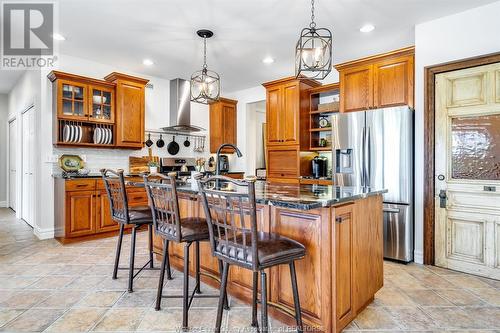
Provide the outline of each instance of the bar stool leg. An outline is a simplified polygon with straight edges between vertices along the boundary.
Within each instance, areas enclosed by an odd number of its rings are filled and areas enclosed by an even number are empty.
[[[228,310],[230,309],[227,296],[227,292],[225,290],[224,295],[224,310]],[[222,279],[223,271],[223,264],[222,260],[218,260],[219,266],[219,273]],[[222,287],[220,291],[221,293],[222,291]]]
[[[157,296],[155,310],[157,311],[161,309],[161,303],[162,295],[164,280],[166,264],[168,260],[168,247],[167,242],[168,242],[165,238],[164,243],[163,256],[162,261],[160,275],[157,293]]]
[[[229,263],[225,262],[224,261],[221,279],[221,287],[218,304],[217,316],[216,318],[215,333],[220,333],[221,329],[222,318],[223,312],[224,304],[226,301],[225,299],[227,283],[229,268]]]
[[[182,324],[183,329],[188,329],[188,321],[189,291],[189,249],[191,244],[192,243],[188,242],[184,245],[184,272],[183,295],[183,326]]]
[[[295,267],[294,261],[292,261],[289,265],[290,267],[291,281],[294,300],[295,310],[295,315],[297,326],[297,331],[298,333],[302,333],[303,331],[303,327],[301,314],[301,310],[299,296],[297,282]]]
[[[168,280],[172,280],[173,279],[171,273],[170,263],[169,258],[169,240],[165,240],[164,248],[166,259],[167,278]]]
[[[153,251],[153,232],[152,225],[148,225],[149,240],[148,244],[149,254],[149,258],[150,262],[149,266],[150,268],[154,268]]]
[[[195,244],[195,253],[196,251],[195,257],[196,255],[195,262],[195,272],[196,284],[195,293],[200,294],[201,294],[200,279],[200,245],[198,241],[196,241]]]
[[[254,327],[258,327],[257,312],[257,307],[258,299],[257,301],[258,293],[258,272],[253,272],[253,283],[252,304],[252,321],[251,326]]]
[[[133,287],[134,267],[135,253],[136,233],[136,226],[134,225],[133,229],[132,227],[131,242],[130,257],[129,276],[128,291],[129,293],[133,292]]]
[[[122,242],[124,229],[124,224],[120,224],[119,234],[116,251],[114,267],[112,278],[113,279],[117,279],[117,273],[119,265],[119,262],[121,251]]]
[[[267,302],[267,285],[266,274],[264,270],[262,270],[261,273],[261,322],[262,328],[261,332],[267,333],[268,331],[268,323]]]

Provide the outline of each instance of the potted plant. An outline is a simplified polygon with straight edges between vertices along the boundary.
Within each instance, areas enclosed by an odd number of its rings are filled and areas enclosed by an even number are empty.
[[[157,162],[151,161],[148,163],[149,169],[149,170],[151,174],[156,173],[158,172],[158,168],[159,166]]]

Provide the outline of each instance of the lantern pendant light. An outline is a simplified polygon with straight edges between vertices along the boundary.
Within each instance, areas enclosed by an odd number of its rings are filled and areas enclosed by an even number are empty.
[[[320,80],[324,79],[331,71],[332,65],[332,34],[330,30],[325,28],[316,28],[314,10],[314,0],[311,0],[311,22],[308,28],[302,29],[300,37],[296,45],[295,62],[295,73],[297,78],[308,78]]]
[[[220,78],[217,73],[208,69],[206,61],[206,40],[213,36],[213,32],[209,30],[198,30],[196,34],[204,39],[204,63],[202,69],[193,73],[190,80],[191,92],[191,101],[199,103],[206,104],[219,100],[220,94]]]

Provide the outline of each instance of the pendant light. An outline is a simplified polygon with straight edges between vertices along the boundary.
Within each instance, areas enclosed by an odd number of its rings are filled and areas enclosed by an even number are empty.
[[[206,61],[206,40],[214,35],[212,31],[203,29],[197,31],[197,35],[203,38],[204,44],[204,63],[202,69],[193,73],[190,80],[191,92],[191,101],[204,104],[207,104],[211,102],[218,101],[220,96],[220,78],[217,73],[208,69]]]
[[[332,35],[331,31],[325,28],[316,28],[316,24],[314,21],[315,16],[314,13],[315,9],[314,4],[314,0],[311,0],[311,22],[308,28],[302,29],[300,37],[296,45],[295,62],[295,73],[297,78],[308,78],[320,80],[324,79],[331,71],[332,63]]]

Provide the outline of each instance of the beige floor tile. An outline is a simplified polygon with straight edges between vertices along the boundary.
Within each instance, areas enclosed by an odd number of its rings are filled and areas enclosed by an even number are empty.
[[[408,330],[427,330],[431,329],[436,328],[435,322],[426,314],[419,308],[415,307],[387,307],[386,310],[401,327],[402,328]]]
[[[1,327],[21,314],[26,310],[18,309],[0,309],[0,327]]]
[[[251,326],[251,320],[252,312],[251,308],[247,307],[247,308],[232,309],[226,312],[227,317],[226,322],[227,328],[229,331],[250,332],[257,332],[257,329]],[[277,329],[283,324],[277,321],[273,322],[273,321],[270,317],[269,319],[271,327],[274,322]],[[258,316],[259,326],[261,324],[260,310]]]
[[[37,308],[51,308],[64,309],[72,307],[75,304],[82,299],[86,292],[78,291],[57,291],[40,303],[34,306]]]
[[[439,290],[434,290],[437,294],[458,306],[480,306],[486,304],[482,300],[475,296],[470,292],[466,290],[452,289],[441,289]]]
[[[156,291],[136,291],[131,293],[126,292],[118,301],[116,304],[116,307],[151,307],[156,297]]]
[[[490,287],[490,286],[482,281],[477,277],[464,275],[461,275],[457,276],[448,276],[445,278],[457,286],[461,288],[473,289],[482,288],[486,288]]]
[[[22,289],[27,287],[31,285],[40,279],[39,277],[33,277],[13,276],[10,276],[6,277],[0,277],[0,289]]]
[[[7,308],[23,309],[27,309],[38,303],[51,295],[51,292],[43,291],[35,291],[27,290],[25,291],[17,291],[12,293],[9,298],[6,299],[0,303],[0,307]]]
[[[375,297],[374,304],[378,305],[387,306],[411,306],[415,304],[410,298],[399,289],[389,288],[383,287],[380,291],[376,293]]]
[[[423,307],[423,311],[427,314],[434,320],[438,327],[442,328],[451,329],[480,329],[486,327],[485,323],[473,316],[468,311],[458,307]]]
[[[70,290],[91,290],[95,287],[101,284],[106,278],[105,276],[88,276],[84,275],[73,280],[72,282],[65,286],[65,289]]]
[[[372,307],[368,307],[361,313],[358,316],[355,320],[355,324],[361,329],[368,329],[372,330],[383,329],[398,329],[400,328],[396,321],[393,318],[387,311],[380,307]]]
[[[472,293],[488,303],[489,305],[500,307],[500,291],[496,289],[492,288],[482,288],[480,289],[471,289]]]
[[[182,309],[172,309],[157,311],[153,309],[149,309],[144,316],[138,328],[138,331],[178,331],[182,326]],[[209,310],[191,309],[188,316],[190,331],[201,331],[208,332],[212,330],[215,325],[216,310],[214,309]],[[225,316],[224,314],[222,327],[225,327]]]
[[[60,332],[64,333],[71,332],[86,332],[92,328],[101,318],[108,309],[96,308],[75,308],[68,311],[48,328],[46,332]]]
[[[409,297],[413,301],[419,305],[424,306],[443,306],[452,305],[452,303],[438,295],[437,293],[431,290],[406,290],[405,292]]]
[[[468,307],[464,310],[478,322],[481,322],[485,328],[491,328],[500,329],[500,307]]]
[[[42,332],[50,325],[59,317],[63,314],[65,310],[59,309],[30,309],[19,316],[15,319],[10,322],[6,325],[2,327],[2,330],[8,332]]]
[[[124,293],[123,291],[97,291],[89,294],[78,303],[78,307],[109,307],[113,306],[116,302]]]
[[[33,284],[28,287],[31,289],[61,289],[63,288],[75,279],[75,277],[73,276],[47,276],[43,277]]]
[[[144,315],[147,310],[139,308],[124,308],[118,309],[114,309],[108,310],[103,319],[94,327],[93,331],[135,331],[138,327]]]

